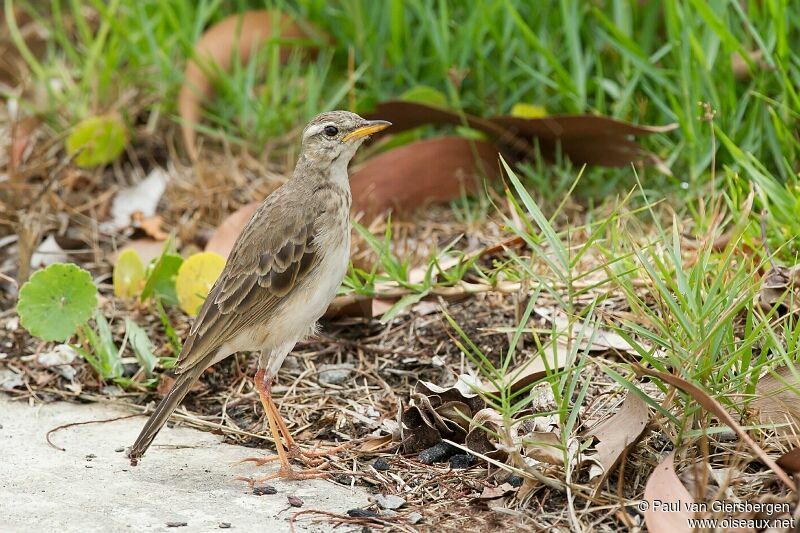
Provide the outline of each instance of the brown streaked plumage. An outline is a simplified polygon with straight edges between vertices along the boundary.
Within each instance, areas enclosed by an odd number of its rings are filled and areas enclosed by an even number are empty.
[[[368,121],[355,114],[343,111],[333,111],[316,116],[303,131],[302,150],[292,178],[270,195],[251,218],[236,241],[223,271],[211,290],[191,329],[178,361],[176,382],[159,404],[128,453],[133,463],[142,456],[174,410],[203,371],[217,362],[239,351],[260,351],[256,382],[281,461],[280,476],[292,478],[310,477],[292,470],[277,433],[281,433],[291,449],[294,443],[271,398],[270,384],[286,356],[298,341],[311,331],[333,298],[347,268],[350,243],[349,212],[351,200],[347,171],[348,163],[366,137],[389,126],[386,121]]]

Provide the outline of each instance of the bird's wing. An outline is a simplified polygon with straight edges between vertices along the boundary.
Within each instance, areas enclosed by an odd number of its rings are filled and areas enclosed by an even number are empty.
[[[303,210],[276,191],[256,212],[238,238],[222,273],[212,288],[191,329],[178,361],[177,372],[182,373],[214,355],[218,348],[252,326],[265,322],[269,315],[320,260],[315,239],[319,230],[316,223],[317,213],[307,207]]]

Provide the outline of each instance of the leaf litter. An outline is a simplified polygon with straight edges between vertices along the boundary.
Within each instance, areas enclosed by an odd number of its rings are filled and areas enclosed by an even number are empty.
[[[335,459],[332,468],[337,482],[362,484],[402,495],[407,510],[424,509],[426,517],[463,529],[466,522],[477,527],[487,516],[476,513],[474,502],[499,500],[509,508],[534,495],[540,503],[537,525],[565,526],[563,493],[535,478],[514,479],[514,474],[532,469],[549,479],[567,480],[586,500],[621,507],[621,501],[642,495],[630,472],[644,479],[663,455],[665,436],[657,431],[636,435],[637,422],[645,418],[629,392],[622,410],[608,418],[591,409],[619,389],[591,364],[576,370],[591,383],[571,433],[565,436],[550,395],[543,394],[541,384],[529,391],[546,399],[531,412],[521,412],[501,440],[506,423],[461,377],[468,367],[437,312],[411,306],[382,325],[370,319],[377,314],[371,301],[368,314],[335,319],[321,337],[302,342],[283,368],[275,390],[298,437],[329,442],[364,440],[361,450],[389,460],[389,471],[368,468],[365,458],[356,454]],[[46,185],[34,180],[28,190],[44,190],[43,201],[50,209],[71,212],[66,228],[98,258],[108,257],[119,239],[127,247],[145,243],[160,254],[165,228],[175,229],[182,246],[224,252],[239,231],[232,222],[227,235],[213,240],[225,217],[259,200],[285,180],[288,168],[205,149],[190,168],[165,158],[144,164],[133,177],[148,176],[137,184],[112,166],[96,173],[71,168]],[[362,214],[393,208],[402,227],[403,211],[431,201],[446,202],[475,186],[474,173],[491,176],[497,165],[487,158],[463,159],[465,146],[477,146],[480,154],[499,147],[514,162],[528,157],[535,138],[550,156],[558,141],[575,162],[618,165],[645,160],[665,170],[663,163],[632,140],[632,136],[666,130],[629,125],[601,117],[467,117],[467,125],[482,132],[487,140],[469,142],[453,137],[433,138],[379,153],[353,169],[354,187]],[[242,355],[208,371],[175,417],[183,423],[223,433],[228,441],[260,446],[268,440],[249,378],[251,361]],[[445,307],[496,360],[509,342],[508,335],[491,330],[515,322],[521,283],[486,284],[474,279],[419,303]],[[49,397],[76,394],[66,387],[62,366],[75,369],[74,379],[83,385],[78,397],[89,401],[107,397],[109,389],[78,360],[52,366],[2,357],[3,383],[22,398],[32,389]],[[465,253],[495,249],[479,255],[484,268],[505,257],[504,234],[493,220],[477,230],[431,207],[394,240],[412,249],[467,233],[474,241],[464,245]],[[165,333],[164,318],[183,339],[190,321],[171,306],[160,319],[140,302],[115,300],[104,291],[100,304],[103,315],[129,318],[154,341],[150,346],[138,332],[129,340],[145,371],[174,355]],[[454,473],[446,458],[428,465],[396,450],[415,435],[402,418],[408,411],[418,418],[422,434],[436,429],[438,442],[451,441],[491,460]],[[402,189],[390,175],[378,190],[368,185],[378,168],[411,147],[423,154],[442,150],[441,165],[417,190]],[[544,333],[544,352],[552,358],[547,365],[528,339],[527,354],[542,367],[517,360],[519,372],[509,384],[517,391],[554,372],[571,372],[576,339],[550,338]],[[582,323],[565,316],[550,315],[557,332],[572,319],[572,328],[587,331],[577,348],[596,357],[633,356],[624,339],[595,321]],[[449,127],[463,125],[461,116],[426,105],[388,102],[375,110],[397,115],[397,128],[435,123]],[[14,163],[21,176],[30,171],[29,164],[53,160],[34,125],[15,150]],[[194,87],[182,122],[187,150],[195,146],[194,130],[200,101],[208,97],[206,73],[189,77]],[[583,435],[596,439],[596,461],[604,466],[601,483],[587,468],[578,468],[577,436],[591,418],[602,421]],[[322,391],[308,375],[318,375],[323,364],[352,364],[355,387],[331,384]],[[770,305],[792,288],[793,270],[765,275],[764,304]],[[140,411],[142,403],[165,393],[171,376],[163,373],[156,394],[133,390],[114,400]],[[47,355],[14,326],[0,350]],[[125,320],[113,320],[107,327],[114,343],[123,338]],[[379,424],[358,413],[355,406],[369,403],[380,416]],[[92,272],[110,279],[110,263],[91,259]],[[93,236],[80,217],[111,224]],[[159,279],[175,276],[180,267],[176,256],[169,267]],[[225,63],[237,42],[229,38],[221,49]],[[592,517],[618,524],[630,519],[596,514]],[[179,299],[155,283],[146,290]],[[446,455],[464,454],[464,448],[443,446]],[[655,400],[664,400],[658,391],[641,384]],[[435,161],[433,155],[420,160],[416,170]],[[505,514],[491,522],[517,523]],[[0,314],[0,328],[10,323],[7,314]],[[625,435],[610,435],[619,422]],[[240,54],[250,52],[239,40]],[[45,193],[55,185],[59,196]],[[399,289],[389,300],[405,296]],[[271,14],[270,22],[287,20]],[[266,37],[258,31],[253,43]],[[151,258],[140,251],[144,265]],[[37,245],[46,232],[32,239]],[[240,225],[250,217],[240,214]]]

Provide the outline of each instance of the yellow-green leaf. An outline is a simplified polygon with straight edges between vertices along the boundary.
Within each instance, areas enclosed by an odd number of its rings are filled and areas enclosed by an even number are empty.
[[[404,92],[400,97],[401,100],[414,102],[442,107],[447,107],[447,98],[445,94],[438,90],[432,87],[424,85],[417,85]]]
[[[176,281],[176,291],[180,307],[191,316],[196,315],[212,287],[224,268],[226,260],[221,256],[213,252],[202,252],[194,255],[185,260],[179,269]]]
[[[110,114],[87,118],[76,125],[66,141],[66,149],[69,155],[77,154],[74,160],[76,164],[83,167],[92,167],[112,162],[121,154],[127,141],[127,130],[120,116],[116,114]]]
[[[127,299],[135,297],[140,291],[142,287],[142,283],[145,278],[145,267],[137,252],[132,249],[127,249],[121,252],[114,267],[113,278],[114,294],[120,298]]]
[[[533,119],[546,117],[548,114],[544,106],[522,103],[515,103],[511,110],[511,115],[515,117]]]

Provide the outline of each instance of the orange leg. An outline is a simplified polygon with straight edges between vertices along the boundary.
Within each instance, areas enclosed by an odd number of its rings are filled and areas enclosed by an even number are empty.
[[[308,479],[325,475],[325,473],[314,469],[299,472],[294,470],[289,463],[289,458],[298,458],[306,453],[300,451],[278,412],[271,395],[271,384],[265,379],[264,370],[259,370],[256,375],[255,382],[260,398],[276,448],[277,456],[262,458],[247,458],[241,462],[255,462],[259,466],[276,460],[280,460],[281,466],[277,472],[268,476],[256,479],[244,479],[252,484],[280,477],[287,479]],[[281,441],[281,435],[290,449],[288,454]],[[320,461],[311,466],[324,466],[326,463]]]

